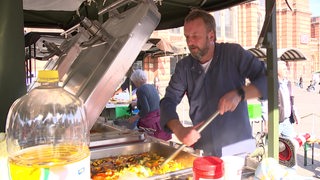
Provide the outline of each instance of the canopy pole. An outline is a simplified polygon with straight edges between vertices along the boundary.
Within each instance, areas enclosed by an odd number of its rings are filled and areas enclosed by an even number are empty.
[[[264,41],[266,46],[267,52],[267,66],[268,96],[268,157],[271,157],[277,160],[279,159],[279,120],[278,97],[278,77],[277,60],[278,62],[277,56],[276,21],[276,9],[275,0],[266,0],[266,13],[272,13],[270,14],[266,14],[266,17],[271,16],[271,20],[268,26],[265,41]],[[267,11],[272,7],[272,11]]]
[[[25,83],[26,77],[25,70],[24,45],[23,2],[22,0],[13,0],[5,1],[1,0],[0,3],[0,40],[1,38],[0,45],[0,97],[1,101],[0,116],[0,132],[4,132],[5,128],[6,120],[9,109],[14,101],[21,96],[26,93],[26,87]]]

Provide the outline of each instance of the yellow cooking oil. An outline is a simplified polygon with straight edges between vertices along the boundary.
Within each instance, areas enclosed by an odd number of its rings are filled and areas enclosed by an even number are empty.
[[[81,99],[65,90],[63,87],[59,86],[59,75],[57,70],[43,70],[38,72],[38,81],[40,86],[34,88],[26,94],[15,101],[10,108],[7,116],[6,129],[6,140],[8,155],[8,171],[11,180],[86,180],[90,179],[90,166],[89,135],[88,121],[86,119],[86,110]]]
[[[77,179],[90,179],[90,149],[86,146],[77,146],[65,144],[60,144],[55,146],[53,145],[45,145],[32,147],[21,150],[18,155],[9,158],[9,168],[11,180],[19,180],[26,179],[39,180],[62,179],[68,179],[72,178]]]

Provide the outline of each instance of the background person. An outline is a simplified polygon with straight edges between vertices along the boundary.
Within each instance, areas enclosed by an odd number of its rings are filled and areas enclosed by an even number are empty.
[[[290,117],[292,112],[294,112],[294,97],[293,93],[292,84],[290,80],[289,82],[287,75],[289,74],[287,66],[287,64],[283,61],[278,60],[278,79],[279,83],[278,96],[278,100],[279,106],[278,104],[279,112],[279,134],[281,137],[290,138],[294,138],[296,135],[294,128],[293,123],[299,123],[297,122],[290,122]],[[268,130],[268,105],[267,101],[263,101],[261,105],[262,109],[262,116],[264,120],[265,124],[264,125],[264,130],[267,134]]]
[[[299,81],[299,87],[302,88],[303,88],[303,78],[304,77],[300,76]]]
[[[285,62],[283,61],[278,61],[278,71],[279,91],[278,90],[279,98],[279,132],[280,136],[288,138],[294,138],[296,135],[292,122],[290,122],[290,115],[291,115],[294,102],[293,103],[294,99],[292,85],[291,81],[289,81],[287,75],[289,74],[287,66]]]
[[[240,45],[227,43],[216,43],[216,25],[213,16],[206,12],[201,10],[192,10],[185,19],[184,24],[184,33],[189,50],[191,54],[178,62],[176,66],[175,71],[171,78],[164,97],[160,102],[161,112],[161,125],[166,131],[174,133],[180,141],[188,146],[194,145],[194,148],[204,150],[204,155],[222,156],[222,148],[226,146],[252,138],[252,129],[249,121],[247,105],[247,99],[260,97],[264,99],[267,95],[266,70],[264,64],[248,51],[244,50]],[[185,127],[181,124],[176,109],[185,93],[187,96],[190,108],[189,113],[190,118],[195,126],[191,127]],[[220,114],[212,123],[203,130],[201,134],[196,131],[197,126],[217,110]],[[251,84],[245,85],[246,77],[250,80]],[[234,155],[241,149],[234,148]]]
[[[126,92],[131,93],[132,97],[133,101],[134,100],[136,99],[135,94],[136,90],[136,86],[131,82],[130,77],[133,71],[133,68],[130,68],[126,74],[125,79],[122,83],[120,87],[115,91],[113,96],[120,94],[118,93]]]
[[[316,87],[317,83],[318,85],[319,79],[319,74],[317,73],[313,73],[312,78],[310,82],[310,84],[307,89],[307,91],[315,91]]]
[[[130,78],[131,80],[137,88],[136,92],[137,98],[136,105],[139,110],[138,114],[130,117],[128,121],[132,123],[138,120],[138,127],[143,128],[147,130],[154,131],[151,135],[158,138],[165,140],[171,140],[171,134],[163,131],[160,125],[160,106],[159,108],[160,98],[158,92],[154,86],[150,84],[147,84],[147,76],[144,71],[140,70],[135,70],[132,74]]]

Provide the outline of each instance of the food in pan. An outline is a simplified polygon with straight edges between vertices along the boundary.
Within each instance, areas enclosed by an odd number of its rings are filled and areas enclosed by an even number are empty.
[[[177,162],[173,160],[161,167],[160,166],[164,161],[165,159],[155,153],[149,152],[144,153],[129,155],[125,155],[110,157],[103,158],[94,160],[91,160],[91,176],[92,180],[101,180],[118,179],[128,177],[137,177],[142,178],[149,177],[155,175],[163,174],[174,171],[180,170],[184,168],[182,164]]]

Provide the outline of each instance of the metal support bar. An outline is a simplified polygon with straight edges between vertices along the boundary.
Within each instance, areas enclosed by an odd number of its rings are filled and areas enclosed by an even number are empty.
[[[314,143],[316,142],[309,142],[311,143],[305,142],[304,145],[304,166],[307,166],[308,165],[307,161],[308,157],[308,151],[310,147],[311,149],[311,164],[314,164]]]
[[[9,109],[14,101],[21,96],[26,93],[25,76],[26,78],[25,65],[24,38],[23,25],[23,4],[22,0],[15,1],[0,1],[0,19],[1,25],[0,32],[1,36],[0,47],[0,61],[1,65],[0,72],[0,95],[1,99],[0,118],[0,132],[4,132],[5,130],[6,119]]]
[[[278,85],[277,56],[276,21],[276,15],[275,8],[276,10],[275,0],[266,0],[266,9],[273,8],[269,25],[268,26],[266,36],[267,38],[265,39],[266,43],[267,53],[267,70],[268,92],[268,114],[269,120],[268,127],[269,131],[268,138],[268,156],[278,160],[279,158],[279,120],[278,97]]]
[[[274,9],[275,11],[275,1],[271,1],[267,8],[266,9],[266,14],[263,26],[259,36],[257,44],[256,44],[255,48],[260,49],[262,45],[267,32],[267,30],[271,20],[273,12]]]

